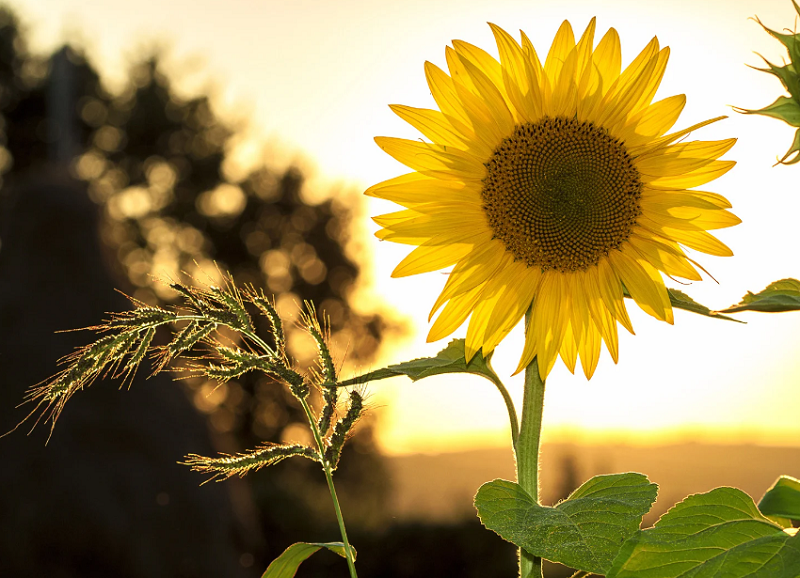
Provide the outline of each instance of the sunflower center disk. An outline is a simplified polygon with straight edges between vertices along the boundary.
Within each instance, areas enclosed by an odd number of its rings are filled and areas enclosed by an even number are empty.
[[[499,145],[487,163],[487,175],[483,182],[482,199],[491,229],[513,255],[531,267],[539,267],[543,270],[577,271],[597,264],[601,257],[622,244],[628,237],[640,213],[641,182],[637,171],[623,144],[592,123],[559,117],[546,117],[536,123],[518,125],[512,134]]]

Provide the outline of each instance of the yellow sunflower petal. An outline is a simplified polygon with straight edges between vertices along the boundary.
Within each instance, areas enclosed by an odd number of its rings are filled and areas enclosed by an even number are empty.
[[[658,41],[654,38],[634,61],[619,77],[604,96],[596,116],[588,117],[599,124],[617,132],[620,124],[625,121],[630,114],[635,111],[635,107],[646,90],[650,78],[657,69],[658,59]]]
[[[477,246],[491,241],[492,235],[490,231],[487,231],[483,228],[471,229],[466,227],[462,228],[457,228],[442,232],[436,232],[432,234],[430,230],[419,232],[403,233],[405,232],[396,232],[389,229],[381,229],[374,234],[378,239],[390,241],[401,244],[420,245],[424,243],[432,244],[444,245],[452,243],[471,243]]]
[[[403,164],[422,173],[432,173],[442,178],[453,180],[482,180],[485,175],[485,168],[478,158],[466,152],[436,144],[391,137],[375,137],[375,141],[384,151]]]
[[[453,40],[453,46],[456,52],[463,61],[465,60],[481,71],[493,85],[502,91],[504,86],[502,72],[501,64],[485,51],[469,43],[459,40]]]
[[[633,158],[637,158],[641,156],[652,154],[669,146],[685,136],[698,129],[727,118],[727,116],[720,116],[696,124],[682,130],[667,134],[659,138],[640,145],[629,147],[629,152]]]
[[[532,297],[532,292],[520,286],[520,278],[524,271],[524,267],[511,265],[500,269],[495,276],[488,280],[484,286],[480,305],[476,308],[468,328],[465,348],[469,360],[481,347],[485,356],[494,349],[496,333],[504,331],[507,333],[514,325],[508,326],[511,321],[508,317],[516,315],[516,311],[522,309],[520,316],[526,311]],[[523,293],[515,293],[514,285],[522,289]],[[535,280],[528,279],[524,285],[535,284]],[[510,303],[516,296],[518,303]],[[520,319],[517,317],[514,324]],[[526,303],[521,302],[527,299]]]
[[[574,374],[577,360],[577,354],[578,350],[571,323],[568,323],[565,332],[560,352],[560,356],[565,365],[573,375]]]
[[[391,275],[395,278],[435,271],[451,266],[470,253],[474,249],[472,244],[452,244],[444,246],[438,245],[424,245],[419,246],[406,256],[395,268]]]
[[[474,231],[484,229],[486,225],[486,217],[478,209],[474,212],[467,212],[465,205],[460,214],[451,214],[443,213],[436,215],[425,215],[419,214],[401,222],[395,220],[397,214],[388,215],[372,218],[379,224],[396,233],[406,236],[425,236],[432,237],[443,234],[457,234],[468,231],[472,227]],[[388,219],[393,222],[386,225]]]
[[[525,331],[525,341],[520,360],[513,374],[516,375],[526,368],[531,364],[537,353],[537,347],[535,331],[535,325],[532,323],[527,323]]]
[[[485,346],[488,352],[493,350],[500,341],[517,325],[532,303],[535,292],[539,282],[539,276],[529,272],[525,266],[517,264],[517,270],[504,288],[502,296],[498,300],[499,305],[495,309],[488,320],[485,337]]]
[[[365,191],[365,195],[377,198],[388,200],[409,208],[437,201],[453,201],[462,200],[469,203],[480,203],[480,186],[475,187],[471,183],[449,180],[447,181],[428,177],[416,172],[374,185]]]
[[[605,342],[609,352],[614,362],[617,363],[619,358],[618,333],[616,321],[612,314],[600,301],[592,300],[591,307],[592,319],[604,342]]]
[[[600,336],[596,329],[592,326],[586,330],[582,336],[579,346],[579,352],[581,360],[581,364],[584,374],[588,380],[592,377],[599,361],[601,346]]]
[[[567,59],[570,53],[576,46],[572,28],[569,22],[565,20],[559,28],[554,39],[545,61],[544,70],[552,86],[556,85],[560,79],[560,73],[564,63]]]
[[[599,294],[602,302],[608,310],[612,312],[615,318],[632,334],[635,334],[625,306],[621,282],[619,277],[611,265],[608,259],[604,259],[599,262],[596,268],[587,269],[586,273],[591,279],[593,284],[592,286],[597,288]]]
[[[648,238],[633,234],[629,240],[630,244],[634,247],[641,256],[651,264],[668,275],[680,277],[690,280],[700,281],[702,278],[695,268],[691,265],[687,259],[676,250],[672,250],[669,246],[659,242],[652,238]]]
[[[479,301],[484,288],[482,285],[472,288],[471,290],[450,299],[433,324],[430,329],[427,338],[428,342],[436,341],[443,338],[457,330],[467,319]]]
[[[648,181],[647,183],[650,187],[670,189],[679,188],[688,188],[703,185],[722,176],[735,166],[735,161],[721,161],[717,160],[710,162],[703,167],[684,174],[660,177]]]
[[[515,124],[514,119],[498,86],[479,68],[468,60],[462,58],[462,62],[467,74],[471,80],[476,92],[488,109],[494,124],[497,126],[502,136],[509,133],[513,130]],[[501,75],[499,87],[502,87],[502,77]]]
[[[526,57],[523,50],[511,36],[499,27],[490,23],[497,44],[502,66],[502,77],[506,92],[513,107],[512,112],[516,113],[518,121],[532,122],[540,117],[542,113],[542,97],[539,85],[539,79],[531,63]]]
[[[463,124],[455,123],[439,111],[411,107],[399,105],[390,105],[391,110],[404,120],[413,126],[425,136],[435,143],[447,147],[453,147],[462,149],[476,156],[487,157],[493,152],[483,143],[475,139],[474,134]]]
[[[544,82],[545,78],[544,69],[538,57],[538,55],[532,43],[523,30],[520,30],[521,40],[521,45],[528,59],[537,78],[540,82]]]
[[[625,69],[620,75],[616,83],[609,91],[619,93],[626,91],[631,86],[641,82],[641,74],[651,65],[653,58],[659,53],[659,44],[658,40],[655,36]]]
[[[650,273],[651,266],[642,259],[637,259],[621,251],[612,251],[609,255],[609,261],[637,305],[645,312],[663,321],[668,321],[669,314],[664,304],[664,299],[667,295],[667,305],[669,302],[663,280],[657,281]]]
[[[535,338],[538,345],[538,351],[539,367],[542,378],[546,378],[553,366],[563,338],[569,304],[569,296],[564,289],[564,277],[556,273],[548,272],[543,275],[534,302],[532,321],[535,327]]]
[[[711,210],[730,208],[730,204],[724,197],[700,191],[679,189],[674,190],[651,189],[646,186],[642,187],[641,200],[642,205],[646,207],[657,207],[667,209],[681,207],[693,208]]]
[[[451,117],[464,125],[469,125],[470,121],[459,98],[452,80],[447,74],[435,65],[429,62],[425,62],[425,73],[429,88],[433,97],[442,113],[447,117]]]
[[[695,207],[677,206],[647,205],[643,205],[643,215],[663,226],[686,230],[710,230],[730,227],[741,223],[741,219],[724,209],[703,209]]]
[[[592,62],[594,35],[596,28],[596,18],[592,18],[589,24],[582,35],[576,46],[576,57],[575,78],[581,78],[585,72],[592,67]]]
[[[563,63],[562,68],[558,81],[554,84],[548,111],[552,116],[559,117],[574,117],[576,113],[578,87],[574,79],[578,55],[576,49],[572,49]]]
[[[628,126],[620,132],[620,137],[630,148],[645,144],[662,135],[673,126],[678,119],[686,103],[686,95],[676,95],[664,99],[649,106],[632,119]]]
[[[641,217],[638,222],[642,227],[647,229],[656,234],[672,240],[692,249],[716,256],[732,256],[733,253],[730,248],[706,231],[691,231],[661,226],[653,221],[645,217]]]
[[[497,271],[511,263],[512,259],[510,255],[495,243],[487,242],[476,246],[472,253],[457,263],[453,269],[443,289],[430,312],[429,320],[435,313],[448,299],[471,290],[478,285],[482,285],[495,275]]]
[[[717,193],[702,191],[692,190],[690,191],[685,191],[693,196],[708,202],[720,208],[727,209],[732,207],[730,201],[723,196]]]
[[[602,83],[601,94],[605,94],[620,75],[621,65],[621,53],[620,40],[617,32],[614,28],[610,28],[598,44],[593,54],[593,61],[598,70]]]
[[[663,78],[669,58],[670,51],[669,47],[665,47],[658,52],[657,60],[639,100],[635,105],[632,112],[635,114],[649,106],[654,98]]]
[[[661,150],[656,154],[648,155],[637,158],[635,163],[637,169],[645,177],[642,181],[647,182],[665,177],[672,177],[684,175],[693,172],[710,164],[728,151],[735,144],[737,139],[727,139],[718,141],[698,141],[671,146]]]

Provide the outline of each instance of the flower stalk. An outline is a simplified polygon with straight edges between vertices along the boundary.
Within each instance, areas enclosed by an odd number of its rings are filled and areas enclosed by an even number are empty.
[[[537,358],[534,358],[525,370],[523,402],[519,436],[516,442],[516,455],[517,481],[524,490],[539,504],[539,486],[538,475],[545,383],[540,376]],[[541,558],[532,556],[520,548],[519,555],[520,578],[542,578],[542,563]],[[526,314],[526,326],[531,322],[531,310]]]

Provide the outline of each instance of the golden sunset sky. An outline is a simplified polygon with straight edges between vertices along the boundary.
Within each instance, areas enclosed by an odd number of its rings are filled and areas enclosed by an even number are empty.
[[[437,352],[446,342],[426,344],[427,314],[446,277],[441,273],[391,280],[390,272],[409,248],[376,241],[371,235],[377,228],[367,217],[394,210],[392,204],[358,197],[368,185],[408,171],[373,144],[376,135],[416,138],[420,135],[389,111],[388,103],[435,108],[422,72],[425,59],[444,67],[444,46],[456,37],[496,53],[488,20],[515,34],[523,28],[543,56],[562,20],[568,18],[579,35],[593,16],[597,16],[598,39],[610,26],[619,30],[625,66],[654,35],[671,48],[671,59],[657,99],[684,92],[689,100],[676,129],[727,113],[730,118],[695,133],[693,139],[739,138],[728,158],[739,162],[735,169],[706,188],[727,196],[744,223],[717,235],[735,251],[733,258],[697,257],[716,279],[683,287],[667,281],[713,309],[736,303],[747,290],[759,291],[773,280],[800,276],[800,167],[772,167],[792,141],[793,129],[776,120],[735,114],[729,105],[761,109],[783,92],[777,79],[746,67],[762,63],[756,52],[780,64],[786,52],[751,19],[756,14],[770,28],[794,28],[796,15],[790,0],[609,0],[539,1],[194,0],[17,0],[12,2],[28,28],[34,52],[48,52],[66,40],[78,40],[115,89],[141,48],[157,43],[168,47],[169,70],[182,92],[211,89],[222,117],[247,120],[250,129],[234,155],[243,164],[262,158],[279,165],[294,161],[314,169],[313,188],[324,191],[343,186],[361,217],[354,237],[359,261],[371,276],[359,296],[359,304],[369,310],[382,298],[410,320],[415,332],[400,343],[385,343],[380,363],[393,363]],[[800,444],[800,314],[739,316],[747,326],[677,312],[674,327],[654,320],[629,304],[636,337],[620,332],[620,362],[616,367],[605,352],[591,383],[558,364],[548,380],[545,408],[545,439],[610,440],[643,443],[680,440]],[[412,384],[403,378],[371,385],[372,402],[381,416],[380,442],[387,452],[441,451],[508,445],[508,425],[502,400],[489,383],[470,376],[433,378]],[[518,402],[521,398],[521,379],[510,377],[523,345],[520,327],[499,347],[493,362]]]

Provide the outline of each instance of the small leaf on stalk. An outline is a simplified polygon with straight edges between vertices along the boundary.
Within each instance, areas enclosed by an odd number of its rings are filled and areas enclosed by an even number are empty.
[[[644,514],[649,510],[657,495],[657,485],[648,481],[645,475],[634,473],[595,476],[554,507],[541,506],[518,484],[504,480],[495,480],[482,485],[474,499],[482,523],[489,529],[533,555],[592,573],[605,574],[625,540],[637,532]]]
[[[671,303],[674,308],[688,311],[702,315],[719,319],[733,321],[739,323],[745,323],[741,321],[728,316],[722,315],[712,311],[707,307],[698,303],[681,291],[671,288],[667,289]]]
[[[709,492],[690,496],[665,513],[654,527],[638,532],[625,543],[607,574],[608,578],[800,578],[800,537],[773,524],[760,513],[751,498],[743,492],[734,488],[722,487]]]
[[[672,307],[701,315],[718,319],[732,321],[739,323],[745,322],[720,314],[697,302],[685,293],[679,290],[671,288],[667,288],[669,298]],[[632,298],[630,293],[627,288],[623,285],[623,296],[627,298]]]
[[[775,516],[792,520],[800,520],[800,480],[787,476],[781,476],[762,498],[758,505],[758,507],[762,514],[769,516]]]
[[[290,546],[277,558],[272,562],[262,576],[262,578],[290,578],[294,577],[300,564],[316,552],[322,548],[326,548],[345,558],[346,552],[344,544],[340,542],[324,543],[313,543],[299,542]],[[355,549],[351,546],[350,548],[355,560]]]
[[[464,339],[454,339],[434,357],[417,359],[390,366],[353,378],[339,382],[339,386],[349,386],[397,376],[404,375],[415,381],[434,375],[449,373],[469,373],[482,376],[496,384],[500,383],[500,379],[488,364],[488,360],[479,351],[467,364],[466,360]]]
[[[748,292],[739,303],[721,311],[723,313],[731,313],[745,311],[770,312],[800,311],[800,281],[793,279],[784,279],[772,283],[759,293]]]

